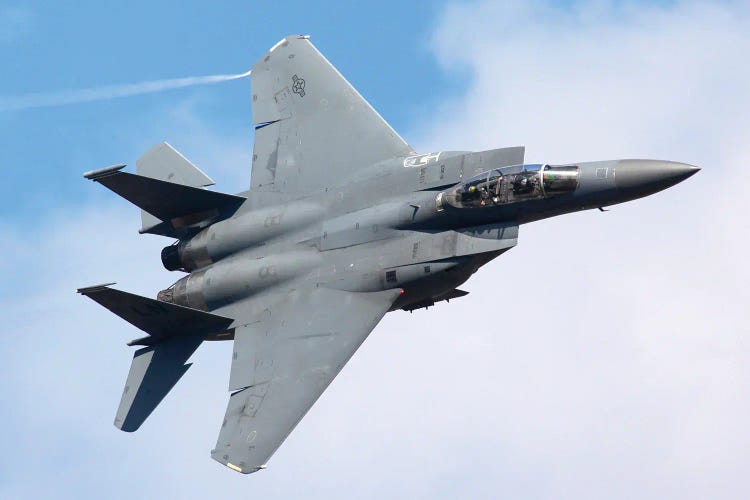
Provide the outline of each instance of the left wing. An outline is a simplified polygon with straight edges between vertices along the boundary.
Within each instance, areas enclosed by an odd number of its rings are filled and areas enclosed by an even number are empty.
[[[267,310],[259,321],[236,328],[229,390],[237,390],[231,396],[215,449],[211,453],[212,458],[240,473],[251,473],[263,468],[268,460],[327,387],[399,296],[401,289],[362,293],[316,288],[310,290],[294,291],[275,307]]]
[[[251,72],[253,120],[256,126],[251,183],[251,190],[266,191],[304,195],[341,185],[359,169],[372,168],[373,164],[389,158],[414,154],[411,148],[312,44],[306,36],[289,36],[278,43],[253,67]]]

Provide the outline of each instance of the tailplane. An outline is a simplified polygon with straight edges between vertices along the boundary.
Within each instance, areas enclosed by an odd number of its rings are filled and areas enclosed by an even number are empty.
[[[234,320],[207,312],[163,302],[113,289],[106,284],[79,289],[78,292],[90,298],[148,334],[148,336],[133,341],[128,344],[147,346],[135,352],[115,420],[115,426],[126,432],[132,432],[138,429],[191,366],[187,361],[203,341],[210,338],[216,338],[223,333],[228,334],[227,329]]]
[[[177,383],[191,365],[185,363],[203,341],[202,336],[190,335],[192,336],[173,337],[152,346],[145,347],[135,352],[114,422],[116,427],[126,432],[133,432],[137,430]]]
[[[138,159],[136,165],[136,170],[139,175],[151,178],[198,188],[214,185],[214,181],[191,162],[166,142],[162,142],[151,148]],[[143,209],[142,214],[142,232],[147,232],[148,228],[158,226],[162,221]]]
[[[82,295],[87,296],[134,326],[145,332],[149,336],[129,342],[129,345],[152,345],[173,336],[183,336],[197,334],[207,336],[225,331],[233,321],[233,319],[207,312],[110,288],[110,283],[82,288],[76,290]]]
[[[216,184],[213,180],[166,142],[162,142],[151,148],[137,160],[136,169],[139,175],[193,187],[204,187]]]
[[[84,177],[100,183],[142,209],[142,226],[140,232],[181,238],[219,220],[230,217],[247,198],[208,190],[203,188],[214,183],[212,179],[207,176],[168,144],[163,142],[144,154],[137,162],[138,175],[120,171],[126,165],[118,165],[85,173]]]

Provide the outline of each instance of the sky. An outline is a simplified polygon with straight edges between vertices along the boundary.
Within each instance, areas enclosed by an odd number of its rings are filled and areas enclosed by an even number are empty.
[[[484,1],[404,3],[288,2],[252,7],[246,2],[81,2],[73,4],[5,1],[0,6],[0,241],[7,254],[0,262],[0,375],[3,381],[0,408],[0,498],[199,498],[218,495],[269,498],[398,498],[745,499],[750,492],[750,360],[748,233],[749,190],[745,181],[750,150],[750,9],[745,2]],[[517,247],[485,267],[463,286],[469,296],[423,311],[389,313],[269,463],[269,469],[245,477],[209,459],[226,406],[231,344],[207,343],[193,357],[194,366],[139,431],[128,435],[111,425],[133,352],[124,344],[140,332],[74,291],[78,287],[115,280],[121,289],[151,296],[179,277],[162,269],[158,251],[171,240],[138,233],[139,210],[80,175],[87,170],[134,161],[153,144],[166,140],[217,181],[216,189],[234,193],[248,188],[253,139],[248,79],[54,107],[7,109],[1,103],[80,89],[247,71],[280,37],[303,32],[417,151],[478,150],[525,144],[528,162],[560,163],[621,158],[664,158],[702,166],[701,173],[664,192],[602,212],[578,213],[522,226]]]

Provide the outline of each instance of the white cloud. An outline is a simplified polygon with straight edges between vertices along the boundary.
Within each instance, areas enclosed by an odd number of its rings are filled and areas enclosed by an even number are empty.
[[[680,3],[664,7],[618,6],[608,3],[584,3],[566,13],[542,3],[486,2],[452,6],[445,14],[434,35],[438,58],[445,69],[467,67],[474,78],[465,95],[440,107],[417,143],[423,150],[526,144],[528,160],[562,162],[628,157],[652,157],[684,161],[705,167],[699,175],[665,193],[602,213],[579,214],[522,228],[520,246],[473,280],[471,288],[479,292],[471,310],[495,310],[499,301],[530,321],[514,324],[487,341],[509,343],[514,355],[498,359],[498,380],[513,380],[484,411],[499,413],[505,425],[493,434],[503,441],[503,453],[519,454],[521,478],[502,476],[504,464],[492,470],[501,476],[472,477],[490,487],[553,497],[742,498],[750,486],[747,454],[750,373],[743,367],[750,351],[747,335],[748,268],[742,255],[747,244],[747,188],[743,182],[750,117],[750,67],[741,63],[750,49],[746,28],[750,12],[745,5]],[[519,283],[524,274],[512,268],[537,263],[525,271],[532,283]]]
[[[103,496],[192,497],[235,495],[264,497],[395,498],[743,498],[750,488],[747,456],[750,378],[745,261],[747,196],[744,180],[750,112],[750,69],[743,63],[750,44],[745,6],[681,3],[658,8],[585,3],[569,12],[537,3],[459,3],[445,11],[435,31],[436,55],[446,69],[462,65],[473,77],[465,94],[442,105],[428,121],[434,125],[405,134],[420,149],[479,149],[526,143],[529,159],[557,162],[639,156],[681,160],[705,167],[701,173],[673,189],[605,213],[589,212],[523,226],[519,247],[484,268],[466,286],[471,296],[423,312],[390,314],[274,457],[268,470],[246,478],[225,469],[208,458],[224,412],[230,347],[227,343],[204,345],[196,355],[194,367],[138,433],[122,434],[111,423],[130,359],[124,343],[138,332],[95,304],[72,293],[79,286],[115,279],[123,289],[150,295],[177,277],[160,269],[157,251],[169,241],[136,235],[139,214],[117,199],[106,205],[69,206],[41,217],[32,233],[6,227],[4,241],[18,258],[1,269],[23,293],[0,295],[4,334],[0,340],[0,371],[5,381],[2,437],[7,451],[0,460],[0,498]],[[168,140],[224,186],[246,186],[250,144],[238,135],[223,140],[206,129],[187,104],[166,121],[173,124]]]

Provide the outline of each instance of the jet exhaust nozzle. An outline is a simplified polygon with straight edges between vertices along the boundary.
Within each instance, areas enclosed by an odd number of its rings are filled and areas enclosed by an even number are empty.
[[[179,244],[175,244],[163,248],[161,252],[161,260],[165,268],[169,271],[182,270],[183,266],[181,261],[179,249]]]

